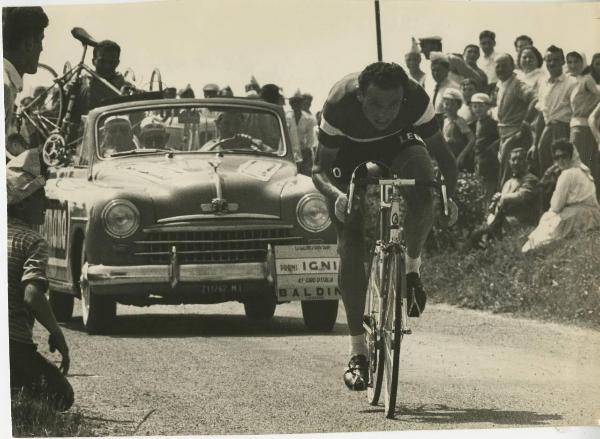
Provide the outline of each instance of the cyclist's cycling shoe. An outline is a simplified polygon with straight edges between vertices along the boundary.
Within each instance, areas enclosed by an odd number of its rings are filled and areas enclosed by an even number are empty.
[[[407,273],[407,283],[408,315],[410,317],[419,317],[425,308],[426,302],[426,294],[424,290],[418,273]]]
[[[366,390],[368,381],[368,363],[366,357],[361,354],[352,356],[349,362],[348,367],[344,373],[344,382],[349,389],[355,391],[362,391]]]

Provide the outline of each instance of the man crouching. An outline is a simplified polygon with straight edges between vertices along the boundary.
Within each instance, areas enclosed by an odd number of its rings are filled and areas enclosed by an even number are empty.
[[[45,239],[31,227],[43,224],[47,201],[44,189],[45,181],[41,174],[39,155],[38,150],[27,150],[12,160],[7,165],[7,241],[9,324],[9,350],[11,393],[14,395],[23,389],[33,398],[47,401],[54,408],[61,411],[69,409],[75,400],[73,390],[66,378],[70,363],[69,350],[62,332],[44,294],[48,287],[46,272],[48,256],[48,245]],[[33,327],[35,319],[51,333],[48,341],[51,352],[58,350],[63,357],[59,369],[39,353],[32,337]]]

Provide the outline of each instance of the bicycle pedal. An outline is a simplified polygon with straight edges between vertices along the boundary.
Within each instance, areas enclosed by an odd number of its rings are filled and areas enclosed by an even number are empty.
[[[410,335],[412,334],[412,330],[410,329],[404,329],[403,331],[402,329],[402,334],[405,335]]]

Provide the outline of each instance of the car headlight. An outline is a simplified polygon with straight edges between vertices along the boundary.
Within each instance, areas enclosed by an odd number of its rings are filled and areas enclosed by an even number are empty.
[[[111,236],[117,238],[125,238],[131,236],[138,228],[140,224],[140,216],[139,211],[134,204],[127,200],[119,199],[109,202],[104,208],[101,214],[106,231]]]
[[[311,193],[302,197],[298,203],[296,213],[299,224],[307,231],[315,233],[325,230],[331,223],[331,221],[326,201],[323,195],[316,193]]]

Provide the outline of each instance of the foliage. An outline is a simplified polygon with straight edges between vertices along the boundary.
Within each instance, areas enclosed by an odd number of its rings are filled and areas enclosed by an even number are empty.
[[[574,238],[560,241],[526,254],[521,254],[521,248],[526,239],[526,230],[522,229],[505,236],[503,240],[495,243],[487,249],[468,253],[452,250],[429,257],[423,267],[423,278],[431,299],[474,309],[489,310],[496,312],[510,312],[525,316],[559,321],[574,322],[600,328],[600,278],[597,273],[600,262],[600,231],[589,232]]]
[[[86,423],[82,414],[77,412],[72,409],[67,412],[57,412],[46,402],[31,398],[26,392],[21,391],[14,395],[11,403],[12,419],[12,428],[13,436],[18,437],[73,437],[86,436],[88,437],[93,435],[91,427]]]

